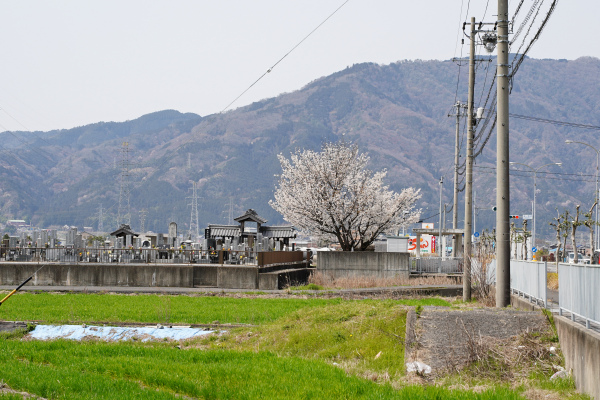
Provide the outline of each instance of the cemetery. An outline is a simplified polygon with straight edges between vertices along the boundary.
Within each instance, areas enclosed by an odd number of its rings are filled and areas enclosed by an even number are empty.
[[[290,246],[290,240],[297,235],[291,226],[271,227],[264,225],[266,221],[250,208],[245,214],[235,219],[237,225],[209,225],[202,240],[194,241],[178,235],[176,222],[169,223],[168,235],[152,233],[139,234],[133,231],[129,225],[123,224],[104,241],[94,240],[90,242],[75,227],[69,230],[63,244],[58,239],[56,230],[43,230],[4,239],[0,248],[0,285],[13,285],[34,274],[32,284],[40,286],[107,286],[204,287],[269,290],[280,289],[293,283],[305,283],[310,275],[310,253],[295,250],[294,245]],[[41,264],[48,266],[33,274]],[[248,226],[254,223],[256,227]]]

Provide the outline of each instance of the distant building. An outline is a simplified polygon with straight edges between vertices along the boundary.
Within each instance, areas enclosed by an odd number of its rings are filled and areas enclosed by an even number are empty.
[[[28,227],[29,225],[23,220],[8,220],[7,222],[7,226],[8,225],[14,226],[18,228],[24,227]]]

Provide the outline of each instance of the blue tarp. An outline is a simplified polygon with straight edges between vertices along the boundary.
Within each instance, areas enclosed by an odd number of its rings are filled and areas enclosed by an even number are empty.
[[[156,340],[162,340],[166,339],[175,341],[189,339],[209,334],[215,332],[201,328],[179,327],[125,327],[70,325],[37,325],[34,330],[29,333],[29,337],[40,340],[66,339],[73,340],[85,340],[89,339],[94,340],[115,341],[138,340],[142,342]]]

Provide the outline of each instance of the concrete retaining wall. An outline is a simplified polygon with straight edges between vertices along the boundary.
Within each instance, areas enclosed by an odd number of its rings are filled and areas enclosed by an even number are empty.
[[[586,328],[582,325],[576,323],[567,318],[559,316],[553,316],[558,332],[561,349],[565,358],[565,365],[567,370],[571,370],[575,379],[577,389],[588,394],[596,399],[600,399],[600,363],[600,334]]]
[[[567,370],[572,372],[578,390],[588,394],[594,398],[600,400],[600,382],[598,378],[600,375],[600,335],[580,324],[576,323],[565,317],[554,315],[554,320],[557,331],[559,337],[560,347],[565,359],[565,366]],[[513,294],[511,297],[511,305],[515,308],[529,310],[533,311],[542,309],[536,304],[531,302],[527,299],[518,297]]]
[[[335,279],[344,277],[357,277],[362,276],[376,278],[390,278],[399,276],[408,279],[409,275],[409,253],[391,252],[335,252],[318,252],[317,263],[317,271],[318,271]]]
[[[58,286],[121,286],[194,287],[194,267],[187,265],[130,264],[88,264],[49,264],[36,273],[30,284],[35,286],[39,285]],[[0,268],[0,285],[17,285],[30,276],[44,264],[30,263],[1,263]]]
[[[275,290],[279,288],[284,280],[296,280],[304,276],[308,278],[309,271],[303,274],[296,272],[287,278],[274,271],[274,278],[267,278],[259,286],[260,269],[255,266],[224,265],[156,264],[122,264],[100,263],[86,263],[84,264],[48,264],[35,274],[34,279],[27,285],[40,286],[117,286],[140,287],[212,287],[234,289],[250,289]],[[9,262],[0,264],[0,285],[18,285],[37,271],[44,264],[32,263]],[[290,266],[281,265],[280,269],[284,270]]]

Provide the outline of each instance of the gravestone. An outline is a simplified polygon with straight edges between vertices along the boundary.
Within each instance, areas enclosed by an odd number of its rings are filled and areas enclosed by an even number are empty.
[[[177,237],[177,225],[174,221],[169,224],[168,231],[168,241],[169,239],[168,245],[170,246],[174,246],[175,244],[175,240]]]
[[[48,231],[44,231],[46,230],[42,231],[41,230],[40,237],[40,247],[45,247],[46,243],[47,245],[49,241],[49,238]]]
[[[74,246],[76,245],[77,229],[78,228],[72,228],[67,232],[66,241],[66,245],[69,246]]]

